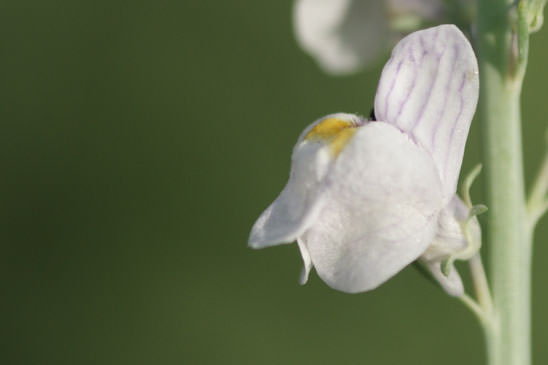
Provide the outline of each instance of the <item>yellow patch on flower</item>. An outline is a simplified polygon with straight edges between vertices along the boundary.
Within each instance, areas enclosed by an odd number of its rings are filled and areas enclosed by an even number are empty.
[[[338,156],[338,155],[350,140],[351,138],[357,130],[357,128],[353,127],[351,128],[345,129],[338,133],[331,142],[330,147],[331,152],[336,156]]]
[[[304,140],[323,140],[328,143],[331,151],[336,156],[339,154],[357,130],[357,125],[353,122],[336,118],[327,118],[313,127],[304,137]]]

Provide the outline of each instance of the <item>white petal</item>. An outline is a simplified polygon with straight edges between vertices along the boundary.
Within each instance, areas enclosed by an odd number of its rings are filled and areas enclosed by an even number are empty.
[[[312,263],[310,255],[306,246],[304,242],[300,239],[297,240],[298,245],[303,261],[303,268],[300,277],[299,282],[302,286],[303,285],[308,281],[309,274],[310,272],[312,267]]]
[[[455,192],[467,136],[477,103],[479,84],[477,61],[469,42],[461,32],[454,25],[443,25],[414,33],[401,40],[392,52],[392,56],[384,68],[379,84],[375,100],[375,112],[377,119],[393,124],[408,134],[431,153],[438,169],[442,181],[445,201],[449,201]]]
[[[362,122],[361,118],[351,114],[337,113],[319,119],[306,128],[299,138],[292,155],[292,164],[289,181],[278,197],[262,214],[253,226],[249,240],[249,245],[254,248],[261,248],[282,243],[289,243],[293,241],[307,229],[317,216],[322,204],[322,194],[324,187],[323,181],[334,157],[329,149],[329,145],[321,141],[303,141],[304,136],[316,125],[328,119],[335,119],[357,124]]]
[[[420,256],[429,245],[435,233],[438,215],[442,205],[441,184],[434,164],[429,154],[410,140],[407,135],[390,125],[382,122],[372,122],[360,128],[335,162],[326,181],[328,185],[322,210],[317,219],[302,237],[310,254],[318,275],[331,287],[347,292],[359,292],[374,289]]]
[[[452,267],[451,271],[447,277],[441,272],[441,263],[452,255],[466,248],[468,243],[462,230],[461,224],[468,216],[469,210],[460,198],[455,194],[452,199],[439,215],[437,231],[435,236],[431,244],[421,257],[420,260],[427,268],[448,294],[455,296],[462,296],[464,292],[462,281],[455,267]],[[475,217],[467,224],[471,224],[470,231],[477,243],[481,241],[481,232],[479,224]]]
[[[439,261],[430,262],[421,260],[421,261],[441,286],[449,295],[454,296],[462,296],[464,293],[464,289],[462,281],[455,267],[453,267],[450,272],[448,276],[445,276],[441,270],[441,262]]]
[[[311,54],[325,71],[337,74],[352,72],[367,63],[373,61],[384,48],[391,36],[388,30],[385,5],[383,1],[371,0],[297,0],[294,9],[294,19],[296,36],[302,48]]]
[[[260,248],[282,243],[289,243],[295,240],[310,224],[315,218],[321,207],[321,201],[322,181],[330,161],[329,153],[320,145],[308,145],[293,154],[291,171],[289,181],[279,196],[261,215],[252,228],[249,240],[249,245],[254,248]]]
[[[449,203],[442,211],[439,216],[437,232],[431,244],[421,257],[420,261],[427,267],[434,277],[446,291],[449,295],[458,296],[463,295],[464,291],[462,282],[457,270],[453,267],[449,275],[445,276],[441,270],[441,265],[442,261],[447,259],[453,254],[466,248],[468,243],[462,231],[461,224],[468,216],[469,210],[460,198],[455,194],[453,198]],[[475,239],[480,243],[481,237],[481,232],[477,219],[473,218],[469,223],[471,225],[471,232]]]
[[[450,255],[465,248],[467,244],[467,242],[462,231],[461,224],[468,216],[468,208],[456,194],[449,203],[441,212],[438,219],[438,226],[436,235],[429,247],[421,257],[428,261],[439,261],[447,259]],[[469,223],[473,225],[473,230],[479,232],[479,224],[475,218]]]

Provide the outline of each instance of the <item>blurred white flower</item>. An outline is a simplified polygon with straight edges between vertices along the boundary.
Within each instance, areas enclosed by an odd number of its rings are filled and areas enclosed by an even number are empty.
[[[469,17],[472,1],[468,0],[296,0],[294,8],[294,25],[296,37],[302,48],[312,55],[325,71],[334,74],[341,74],[353,72],[373,61],[403,35],[420,28],[427,24],[437,24],[460,21]]]
[[[469,42],[455,26],[444,25],[411,34],[399,42],[382,72],[375,99],[374,108],[377,121],[370,121],[354,115],[339,113],[323,117],[306,128],[299,138],[292,155],[292,165],[288,183],[278,197],[259,218],[252,229],[249,241],[250,247],[259,248],[297,241],[305,264],[301,280],[305,283],[312,266],[329,286],[345,292],[361,292],[375,288],[417,259],[423,262],[448,293],[460,296],[464,291],[458,272],[452,270],[446,277],[441,270],[441,262],[468,245],[461,226],[469,210],[455,194],[466,140],[478,97],[478,71],[476,59]]]

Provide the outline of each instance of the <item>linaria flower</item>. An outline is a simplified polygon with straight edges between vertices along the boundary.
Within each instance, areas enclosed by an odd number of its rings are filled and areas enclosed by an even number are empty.
[[[434,25],[446,22],[458,22],[467,27],[470,19],[470,9],[475,4],[469,0],[296,0],[294,8],[294,26],[297,39],[302,48],[312,55],[326,72],[337,74],[353,72],[366,65],[371,63],[403,35],[420,28],[427,24]]]
[[[423,263],[450,295],[461,295],[463,291],[461,279],[454,268],[447,276],[442,273],[441,262],[468,245],[461,226],[469,210],[455,194],[466,140],[478,98],[478,68],[473,50],[464,35],[454,25],[443,25],[411,34],[399,42],[382,72],[374,103],[376,122],[351,114],[337,113],[319,119],[305,129],[294,147],[289,181],[279,196],[262,214],[252,228],[248,245],[258,248],[297,241],[304,263],[301,283],[305,283],[312,267],[329,286],[345,292],[362,292],[375,288],[417,259]]]

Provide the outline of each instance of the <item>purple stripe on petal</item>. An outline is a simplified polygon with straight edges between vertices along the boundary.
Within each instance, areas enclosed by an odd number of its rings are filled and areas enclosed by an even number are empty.
[[[464,108],[464,97],[463,90],[465,85],[466,77],[465,73],[462,77],[461,84],[458,91],[459,95],[459,111],[450,131],[447,146],[447,152],[445,158],[445,170],[449,166],[448,161],[451,155],[450,153],[454,134],[459,124],[458,122],[463,114]]]
[[[454,74],[456,63],[458,59],[459,49],[460,48],[458,45],[454,45],[453,48],[455,54],[453,56],[453,61],[451,67],[451,77],[449,77],[445,87],[445,93],[449,96],[451,85],[454,80]],[[431,146],[434,150],[436,146],[436,138],[440,129],[439,125],[436,125],[433,131],[431,141]],[[442,120],[447,111],[447,102],[449,99],[449,97],[445,97],[443,105],[439,114],[438,119]]]
[[[414,76],[411,86],[409,88],[407,93],[405,97],[400,104],[398,111],[395,117],[393,119],[398,120],[406,104],[409,100],[412,93],[416,87],[417,83],[418,73],[415,73]],[[415,60],[411,50],[409,52],[409,56],[413,63],[415,63]],[[385,114],[388,116],[388,113]],[[424,50],[423,55],[425,51]]]
[[[403,64],[403,60],[399,60],[397,67],[396,72],[392,80],[392,83],[386,95],[385,100],[385,106],[384,115],[388,115],[388,107],[391,94],[394,88]]]
[[[440,61],[443,56],[445,48],[440,56],[436,56],[436,63],[438,67],[436,67],[435,75],[431,82],[426,98],[425,98],[421,107],[419,113],[414,122],[411,126],[409,130],[411,133],[415,129],[420,122],[424,114],[431,99],[431,96],[434,89],[435,85],[439,79],[438,76],[440,68]]]

